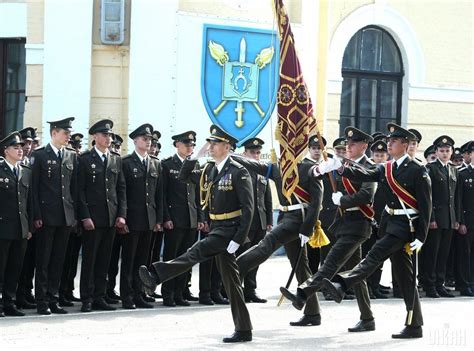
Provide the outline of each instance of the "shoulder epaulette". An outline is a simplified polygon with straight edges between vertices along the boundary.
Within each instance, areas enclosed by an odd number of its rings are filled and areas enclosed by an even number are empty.
[[[151,159],[152,158],[158,160],[160,159],[158,157],[153,155],[149,155]]]
[[[162,161],[162,162],[166,162],[172,159],[172,156],[168,156],[170,157],[163,158]]]
[[[92,152],[89,150],[85,150],[87,151],[82,152],[80,156],[84,156],[89,154]]]
[[[124,156],[122,156],[122,159],[125,160],[132,157],[132,154],[128,154]]]
[[[75,149],[69,146],[66,146],[66,149],[74,152],[77,151]]]
[[[229,163],[235,166],[237,168],[243,168],[245,167],[236,161],[232,159],[230,159],[231,162]]]
[[[24,168],[30,169],[32,168],[28,165],[22,164],[19,165],[22,166]]]
[[[110,150],[110,153],[119,157],[121,157],[121,154],[117,152]]]
[[[424,166],[423,162],[417,158],[413,158],[412,161],[416,164],[420,166]]]
[[[33,152],[41,150],[44,150],[45,148],[44,144],[43,146],[38,147],[33,150]]]

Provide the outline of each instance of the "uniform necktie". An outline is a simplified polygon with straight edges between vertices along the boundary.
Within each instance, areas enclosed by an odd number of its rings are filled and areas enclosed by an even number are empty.
[[[62,162],[62,154],[61,150],[59,150],[57,156],[60,162],[61,160]]]
[[[395,162],[393,164],[393,169],[395,172],[398,168],[398,164],[399,163]]]
[[[106,154],[103,154],[102,157],[104,165],[105,168],[107,165],[107,158]]]
[[[16,166],[13,168],[13,174],[16,176],[14,177],[18,177],[18,170]]]
[[[142,160],[142,161],[144,168],[147,169],[147,162],[145,158]]]
[[[211,174],[211,181],[213,181],[217,178],[218,172],[217,166],[214,166],[214,167]]]

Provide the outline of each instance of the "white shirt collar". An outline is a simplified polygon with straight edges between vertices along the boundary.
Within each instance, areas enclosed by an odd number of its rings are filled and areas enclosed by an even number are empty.
[[[442,166],[446,167],[447,166],[449,161],[446,163],[442,162],[439,158],[437,159]]]
[[[216,161],[216,165],[218,172],[219,174],[226,163],[230,156],[230,153],[225,159],[218,163]]]
[[[181,157],[177,152],[176,155],[180,160],[182,162],[184,162],[185,159]]]
[[[50,146],[56,155],[57,155],[60,150],[61,150],[62,152],[63,148],[59,149],[55,147],[52,143],[49,143]]]
[[[359,163],[365,156],[365,154],[364,154],[356,160],[353,162]]]
[[[409,155],[407,153],[405,154],[396,161],[397,165],[397,167],[399,167]]]
[[[145,155],[143,158],[136,150],[134,151],[135,153],[138,157],[141,162],[143,162],[143,160],[147,161],[148,157],[148,154],[145,154]]]
[[[5,161],[6,163],[10,168],[13,173],[14,168],[18,166],[17,165],[13,165],[8,162],[6,158]]]
[[[105,156],[106,154],[106,158],[108,155],[108,151],[107,149],[106,153],[101,152],[95,145],[94,148],[97,153],[102,160],[104,154]]]

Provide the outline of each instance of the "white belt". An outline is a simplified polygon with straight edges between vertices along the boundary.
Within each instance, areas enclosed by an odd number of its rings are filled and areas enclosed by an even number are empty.
[[[385,211],[389,214],[393,216],[394,215],[403,215],[410,214],[408,215],[418,214],[419,212],[418,210],[412,209],[406,209],[406,211],[403,209],[393,209],[387,206],[385,206]]]
[[[287,212],[296,210],[301,209],[307,208],[310,205],[306,203],[300,203],[302,204],[298,204],[286,206],[280,206],[279,209],[280,211]]]
[[[348,208],[343,211],[358,211],[361,209],[358,207],[350,207],[352,208]]]

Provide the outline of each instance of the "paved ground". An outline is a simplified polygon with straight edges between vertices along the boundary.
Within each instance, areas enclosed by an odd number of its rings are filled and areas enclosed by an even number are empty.
[[[357,334],[348,333],[346,329],[359,320],[356,301],[344,301],[339,305],[330,301],[321,301],[323,322],[320,327],[289,327],[288,322],[299,318],[302,314],[286,302],[280,307],[276,307],[278,287],[285,282],[289,273],[289,264],[284,256],[271,259],[262,266],[259,274],[260,294],[270,299],[267,304],[250,304],[249,308],[254,327],[254,342],[235,345],[223,345],[220,338],[231,333],[233,328],[229,307],[205,306],[194,304],[190,307],[165,308],[157,301],[155,309],[127,311],[80,313],[78,306],[69,309],[70,313],[64,316],[40,316],[31,311],[23,318],[0,318],[0,350],[77,350],[183,350],[206,349],[276,349],[281,350],[346,348],[351,350],[408,349],[455,350],[474,349],[474,298],[436,299],[421,299],[425,322],[423,340],[397,341],[390,338],[391,333],[401,330],[405,316],[402,299],[373,300],[373,309],[376,317],[377,331]],[[196,295],[197,280],[193,281],[193,290]],[[197,278],[198,274],[193,274],[193,279]]]

